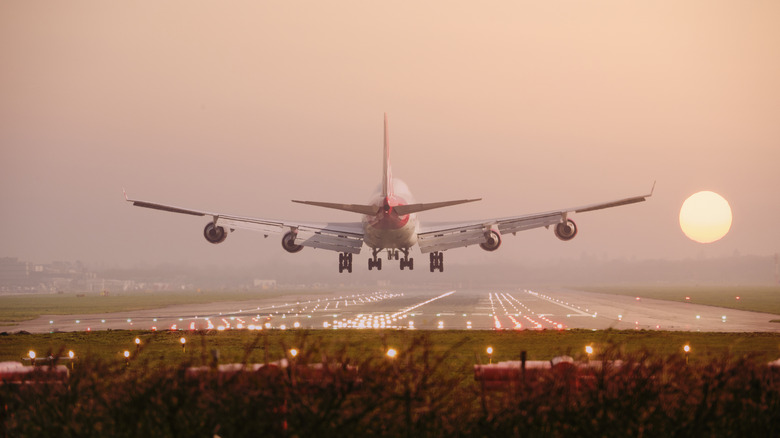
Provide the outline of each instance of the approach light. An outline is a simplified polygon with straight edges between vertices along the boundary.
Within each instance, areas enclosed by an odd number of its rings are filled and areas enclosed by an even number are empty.
[[[136,345],[140,345],[141,342],[140,338],[136,337],[135,339],[135,343]]]
[[[298,354],[298,350],[294,348],[292,349],[290,349],[289,352],[292,357],[296,357]]]
[[[35,351],[30,350],[28,353],[28,357],[33,361],[35,360],[36,356],[36,355]]]
[[[686,354],[690,352],[691,351],[691,347],[687,344],[683,346],[683,350]]]
[[[129,358],[130,356],[130,352],[127,350],[126,349],[123,353],[123,354],[125,358]]]
[[[585,350],[586,352],[589,356],[593,354],[594,350],[592,346],[589,345],[585,347]]]
[[[494,350],[492,346],[488,346],[486,350],[487,353],[489,357],[489,364],[492,364],[492,357]]]
[[[386,353],[387,357],[391,358],[391,359],[396,357],[397,355],[397,351],[393,348],[389,348]]]
[[[75,354],[72,350],[68,352],[68,356],[71,360],[74,359],[75,355]]]

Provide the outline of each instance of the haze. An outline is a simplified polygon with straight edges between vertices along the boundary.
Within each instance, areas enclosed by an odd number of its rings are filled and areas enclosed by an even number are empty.
[[[774,254],[780,246],[778,187],[780,154],[780,3],[774,1],[546,2],[235,2],[5,1],[0,4],[0,198],[2,218],[0,255],[34,261],[73,260],[104,264],[179,263],[202,265],[241,265],[270,262],[286,266],[337,265],[337,254],[307,249],[295,255],[282,251],[278,238],[238,230],[219,246],[202,239],[203,219],[130,207],[121,195],[123,186],[135,198],[247,216],[349,221],[359,216],[290,203],[291,199],[364,204],[381,180],[382,112],[388,112],[394,175],[406,182],[420,203],[482,196],[481,202],[420,214],[421,221],[500,217],[646,194],[657,179],[655,195],[646,203],[575,216],[581,232],[571,243],[559,242],[550,230],[533,230],[505,238],[501,250],[489,254],[475,247],[448,251],[448,263],[519,263],[593,255],[606,258],[663,259]],[[704,246],[686,239],[677,222],[680,206],[687,197],[700,190],[716,191],[730,202],[735,220],[727,237]],[[366,250],[354,263],[365,271]]]

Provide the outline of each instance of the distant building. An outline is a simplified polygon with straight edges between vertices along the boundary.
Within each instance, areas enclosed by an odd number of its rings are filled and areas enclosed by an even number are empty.
[[[255,279],[253,283],[254,287],[257,288],[264,290],[269,290],[278,288],[277,287],[277,281],[275,280],[261,279]]]

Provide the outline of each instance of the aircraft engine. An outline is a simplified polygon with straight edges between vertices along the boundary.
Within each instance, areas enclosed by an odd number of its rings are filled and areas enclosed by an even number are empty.
[[[556,237],[563,241],[568,241],[572,239],[576,236],[577,232],[577,227],[575,223],[571,220],[567,218],[566,222],[562,222],[556,225],[554,232],[555,232]]]
[[[204,236],[209,243],[217,244],[223,242],[226,238],[228,234],[224,228],[220,226],[216,226],[214,222],[209,222],[204,229]]]
[[[497,230],[491,230],[488,234],[485,242],[479,244],[481,248],[487,251],[495,251],[500,247],[501,243],[501,236]]]
[[[297,253],[303,249],[303,245],[297,245],[294,243],[295,239],[295,234],[292,232],[288,232],[283,236],[282,241],[282,247],[287,251],[291,253]]]

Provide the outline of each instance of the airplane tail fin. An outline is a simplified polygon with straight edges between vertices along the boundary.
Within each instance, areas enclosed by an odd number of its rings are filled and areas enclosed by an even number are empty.
[[[394,195],[393,180],[390,162],[388,123],[387,112],[384,115],[384,146],[383,169],[382,192],[382,198],[385,199]],[[303,204],[357,213],[371,216],[379,213],[382,207],[374,205],[347,204],[323,202],[292,200],[293,202]],[[397,214],[404,216],[410,214],[455,205],[482,200],[480,199],[465,199],[460,200],[430,203],[423,203],[393,206],[393,208]]]
[[[384,146],[383,169],[382,192],[382,197],[386,198],[391,195],[393,195],[392,176],[389,153],[389,142],[388,121],[387,112],[384,115]]]

